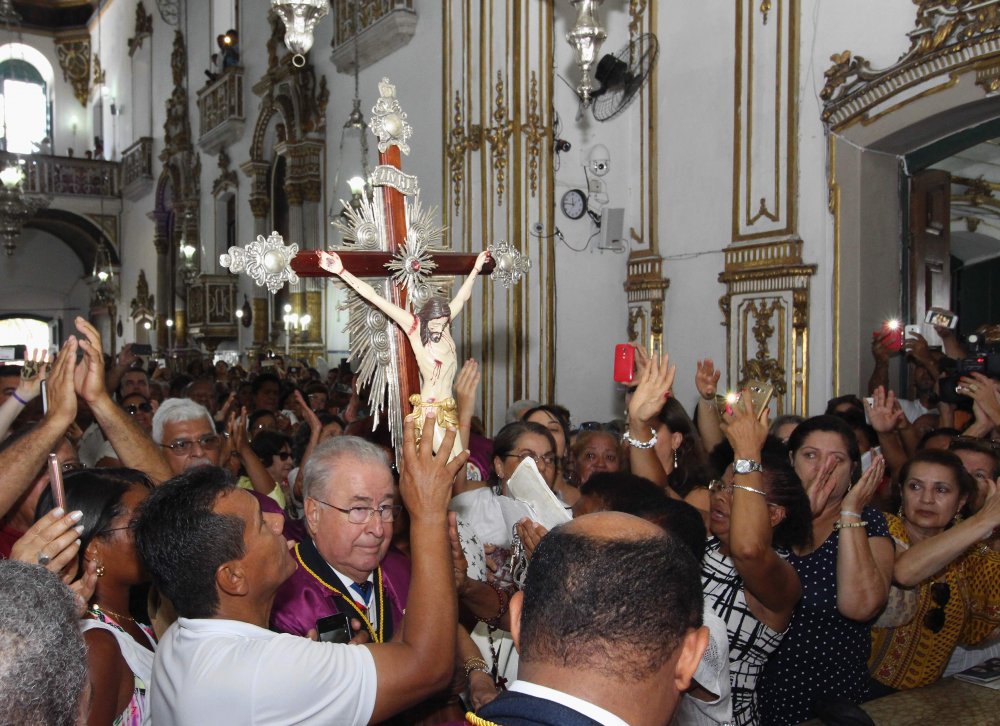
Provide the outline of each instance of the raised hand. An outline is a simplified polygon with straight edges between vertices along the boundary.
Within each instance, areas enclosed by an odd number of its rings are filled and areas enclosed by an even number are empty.
[[[78,348],[78,341],[72,336],[67,339],[56,358],[48,377],[47,397],[48,401],[48,411],[47,416],[62,423],[68,428],[75,419],[77,412],[77,397],[75,389],[76,355]]]
[[[527,518],[524,518],[515,524],[517,533],[523,545],[526,557],[529,561],[541,540],[548,531],[544,526]]]
[[[871,403],[868,408],[869,421],[877,433],[889,433],[896,430],[903,422],[904,414],[893,391],[886,392],[884,387],[880,386],[873,391]]]
[[[630,420],[645,422],[654,421],[669,395],[675,377],[676,367],[669,365],[669,356],[665,353],[659,361],[655,356],[648,359],[648,363],[643,367],[637,378],[637,385],[629,403],[628,412]],[[637,351],[642,349],[637,346]]]
[[[76,328],[82,335],[79,344],[84,353],[84,357],[77,366],[75,380],[76,392],[90,404],[107,395],[102,344],[100,335],[96,328],[83,318],[78,316],[75,320]]]
[[[962,388],[959,392],[973,399],[981,411],[995,426],[1000,425],[1000,393],[996,382],[981,373],[975,372],[962,377],[959,382]]]
[[[339,255],[334,252],[320,251],[318,263],[321,268],[338,276],[344,271],[344,265]]]
[[[39,395],[41,390],[41,384],[46,378],[48,374],[48,350],[34,349],[30,358],[26,359],[22,369],[20,379],[15,392],[18,398],[25,402],[31,401]]]
[[[713,359],[705,358],[707,359],[697,361],[695,381],[697,390],[702,398],[708,401],[712,401],[717,391],[717,385],[721,375],[721,370],[715,370]]]
[[[484,265],[491,259],[491,255],[488,250],[484,250],[478,254],[476,261],[474,265],[474,271],[479,274],[482,270]]]
[[[67,514],[60,507],[50,511],[33,524],[13,545],[10,559],[19,560],[26,563],[41,565],[55,574],[61,574],[63,569],[74,561],[79,551],[80,543],[79,539],[84,527],[78,524],[84,515],[79,511],[74,511]],[[76,574],[75,567],[63,580],[68,584]]]
[[[765,407],[759,417],[754,413],[750,392],[745,390],[735,405],[730,407],[730,411],[723,416],[721,425],[724,433],[731,445],[735,455],[739,458],[753,458],[761,452],[768,433],[768,426],[767,421],[769,409]]]
[[[830,497],[836,487],[836,480],[832,475],[838,464],[837,459],[829,456],[817,472],[815,479],[802,482],[810,502],[811,514],[815,517],[822,513],[826,507]]]
[[[403,443],[403,458],[399,487],[402,498],[412,519],[440,517],[443,521],[452,495],[452,486],[456,476],[468,459],[469,451],[463,451],[449,461],[457,431],[452,428],[447,429],[437,453],[433,452],[430,437],[418,448],[416,441],[414,421],[408,417],[404,420]],[[430,432],[434,430],[434,413],[425,418],[424,431]]]
[[[849,489],[842,502],[842,510],[861,513],[864,507],[870,502],[883,478],[885,470],[885,460],[880,454],[873,457],[871,466],[863,473],[859,481]]]

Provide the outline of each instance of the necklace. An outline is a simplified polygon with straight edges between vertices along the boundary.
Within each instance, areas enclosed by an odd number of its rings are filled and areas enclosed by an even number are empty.
[[[129,616],[120,614],[106,607],[102,606],[98,603],[96,603],[87,611],[96,616],[97,616],[102,612],[113,617],[118,622],[125,620],[130,621],[134,624],[137,624],[136,620]]]
[[[325,581],[306,564],[299,549],[300,545],[295,545],[294,551],[299,564],[314,578],[323,586],[340,596],[346,603],[352,607],[369,632],[374,643],[382,643],[384,630],[384,607],[383,584],[381,567],[376,568],[376,589],[378,597],[378,624],[372,623],[353,598]]]

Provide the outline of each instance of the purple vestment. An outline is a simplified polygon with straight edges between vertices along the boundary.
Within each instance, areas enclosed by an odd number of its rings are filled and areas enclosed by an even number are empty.
[[[307,535],[291,554],[301,560],[297,571],[278,589],[272,608],[270,626],[274,631],[306,636],[309,630],[315,629],[317,620],[336,613],[345,612],[353,616],[357,613],[343,598],[343,584],[317,551],[311,539]],[[382,641],[389,641],[393,632],[397,632],[403,618],[410,582],[410,562],[404,555],[391,548],[381,562],[384,603],[386,610],[383,626]]]

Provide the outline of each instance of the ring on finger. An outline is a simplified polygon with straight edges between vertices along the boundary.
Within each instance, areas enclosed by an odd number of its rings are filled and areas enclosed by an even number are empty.
[[[38,564],[44,567],[48,565],[51,560],[50,556],[43,552],[39,552],[37,559]]]

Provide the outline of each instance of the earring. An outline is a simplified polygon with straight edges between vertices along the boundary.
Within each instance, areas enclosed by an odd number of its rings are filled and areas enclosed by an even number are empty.
[[[960,510],[955,512],[955,514],[952,520],[952,525],[956,525],[963,521],[964,517],[962,515]]]
[[[900,520],[905,520],[905,518],[902,504],[901,504],[898,510],[897,515]]]
[[[104,576],[106,571],[104,564],[98,561],[95,571],[96,576],[100,578]]]
[[[679,449],[673,449],[673,467],[676,468],[679,466]]]

